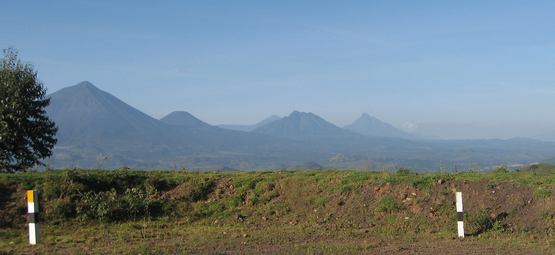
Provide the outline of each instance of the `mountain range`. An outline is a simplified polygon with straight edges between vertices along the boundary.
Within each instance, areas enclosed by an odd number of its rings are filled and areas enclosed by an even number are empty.
[[[486,169],[496,164],[513,164],[517,166],[553,157],[555,153],[555,143],[521,138],[505,140],[424,140],[405,132],[364,113],[350,125],[340,128],[311,113],[295,111],[283,118],[273,116],[253,126],[229,125],[212,126],[198,119],[186,111],[175,111],[158,120],[153,118],[130,106],[109,93],[100,90],[87,81],[76,85],[62,89],[50,95],[51,103],[45,110],[59,128],[57,135],[58,143],[54,149],[54,155],[46,161],[52,168],[65,168],[69,167],[114,169],[125,166],[137,169],[173,169],[182,168],[207,170],[212,169],[258,170],[299,169],[319,167],[328,168],[373,169],[393,168],[397,166],[408,167],[418,171],[429,171],[440,167],[453,169],[470,167]]]

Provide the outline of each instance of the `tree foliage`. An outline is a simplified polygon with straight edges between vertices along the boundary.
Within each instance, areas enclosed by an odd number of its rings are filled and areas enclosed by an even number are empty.
[[[46,92],[42,82],[38,78],[31,64],[23,63],[18,58],[18,52],[12,47],[3,50],[4,56],[0,61],[0,172],[11,172],[24,171],[36,165],[45,165],[40,160],[52,155],[52,149],[57,141],[54,137],[57,131],[55,123],[48,118],[45,108],[50,102],[50,98],[45,98]]]

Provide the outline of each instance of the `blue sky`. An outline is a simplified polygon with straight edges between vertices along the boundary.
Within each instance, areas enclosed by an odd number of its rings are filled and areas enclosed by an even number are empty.
[[[364,112],[404,130],[449,139],[466,139],[528,137],[555,130],[555,2],[550,1],[162,1],[0,1],[0,48],[14,47],[19,50],[21,59],[32,63],[50,93],[86,80],[156,119],[176,110],[183,110],[210,124],[254,124],[272,115],[286,116],[295,110],[313,113],[341,127],[350,124]]]

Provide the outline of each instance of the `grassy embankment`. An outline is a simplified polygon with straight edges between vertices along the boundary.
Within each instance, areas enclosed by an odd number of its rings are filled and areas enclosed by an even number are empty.
[[[52,170],[38,173],[0,174],[0,253],[124,253],[133,254],[181,252],[292,253],[349,253],[447,249],[492,249],[514,251],[533,249],[539,252],[555,252],[555,204],[551,201],[555,174],[530,172],[508,172],[502,168],[488,173],[465,172],[417,174],[406,169],[390,172],[330,170],[257,172],[216,172],[104,170]],[[41,217],[41,244],[34,246],[28,245],[25,190],[39,190]],[[456,237],[455,191],[462,191],[465,202],[465,222],[467,238],[459,241]]]

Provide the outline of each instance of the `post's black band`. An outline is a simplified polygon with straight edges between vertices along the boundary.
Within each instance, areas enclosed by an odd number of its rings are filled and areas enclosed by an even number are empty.
[[[29,223],[39,223],[39,213],[37,212],[33,213],[29,213],[28,216],[29,214]]]
[[[457,212],[457,221],[463,221],[463,212]]]

